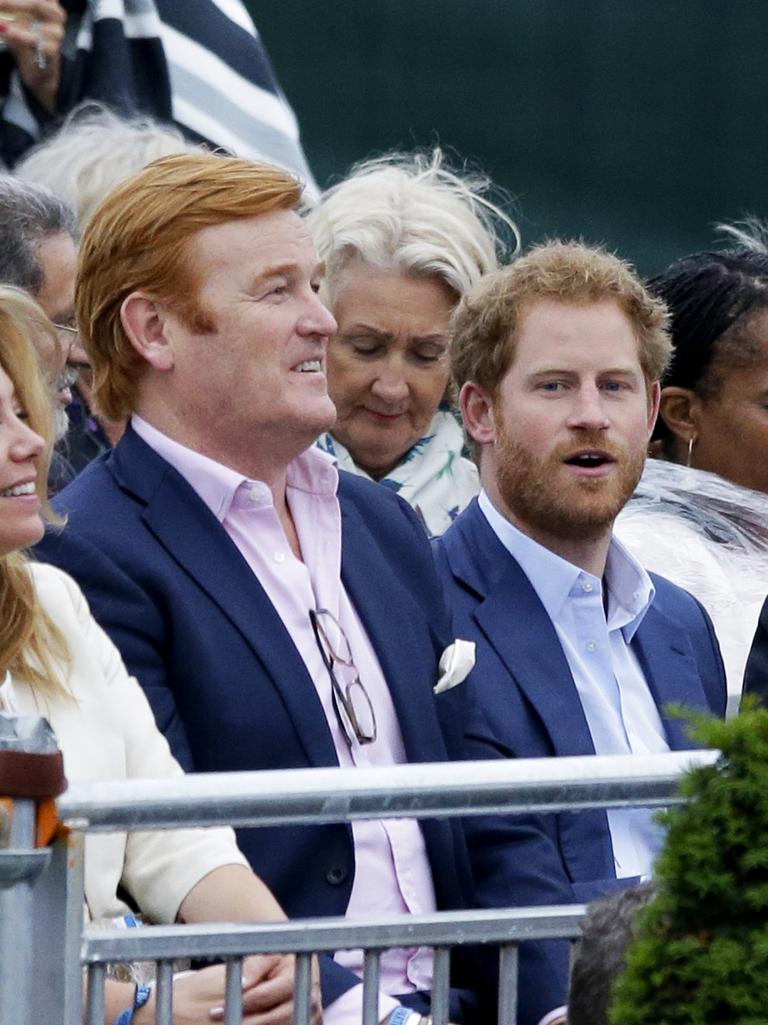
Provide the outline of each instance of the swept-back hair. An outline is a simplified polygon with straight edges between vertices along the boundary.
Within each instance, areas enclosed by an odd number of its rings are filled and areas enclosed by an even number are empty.
[[[90,359],[94,376],[94,402],[96,409],[110,419],[119,419],[133,412],[139,380],[146,366],[127,338],[121,320],[122,301],[138,289],[169,305],[186,322],[193,326],[199,312],[197,267],[190,254],[190,242],[201,229],[282,209],[294,209],[299,203],[303,186],[292,174],[279,168],[242,159],[200,152],[169,156],[155,161],[116,188],[97,208],[87,226],[80,247],[76,310],[82,341]]]
[[[73,236],[75,232],[75,217],[65,202],[44,186],[24,182],[8,175],[0,175],[0,281],[18,286],[35,295],[44,287],[44,275],[39,256],[39,245],[49,237],[64,234]]]
[[[491,183],[486,177],[455,171],[445,165],[442,152],[436,148],[432,153],[394,153],[356,165],[346,179],[326,191],[306,218],[321,260],[326,264],[326,292],[332,301],[339,274],[349,262],[356,259],[382,270],[395,269],[414,276],[436,276],[460,297],[486,273],[497,268],[499,258],[517,250],[520,235],[514,222],[491,198]]]
[[[39,693],[67,691],[55,667],[68,659],[68,648],[64,637],[39,603],[25,555],[19,551],[0,556],[0,680],[9,670],[26,681]],[[27,414],[29,426],[47,441],[45,454],[38,462],[37,491],[45,510],[50,514],[47,498],[47,473],[53,441],[53,416],[50,390],[44,379],[36,352],[28,338],[46,318],[43,312],[29,296],[15,288],[0,285],[0,365],[12,382],[18,401]]]

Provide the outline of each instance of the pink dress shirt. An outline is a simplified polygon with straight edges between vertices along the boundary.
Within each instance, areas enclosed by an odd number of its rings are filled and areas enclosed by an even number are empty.
[[[255,574],[281,618],[305,664],[321,700],[340,765],[390,765],[407,761],[398,720],[381,666],[341,580],[341,515],[337,497],[338,475],[334,459],[313,446],[297,457],[287,469],[287,501],[300,543],[303,560],[293,554],[277,514],[270,488],[175,442],[135,415],[131,425],[143,440],[181,474],[218,519]],[[427,913],[435,910],[434,886],[421,831],[415,819],[389,819],[352,823],[356,869],[347,915],[352,918],[370,918],[403,913]],[[371,745],[348,745],[332,705],[330,680],[308,616],[311,609],[328,609],[339,622],[349,642],[354,662],[376,712],[377,738]],[[424,947],[386,951],[381,958],[381,990],[395,995],[432,989],[432,953]],[[333,1025],[349,1025],[360,1020],[360,987],[354,987],[325,1010],[325,1020]],[[363,972],[361,951],[341,951],[335,959],[358,973]],[[380,1006],[381,1018],[396,1005],[383,997]]]

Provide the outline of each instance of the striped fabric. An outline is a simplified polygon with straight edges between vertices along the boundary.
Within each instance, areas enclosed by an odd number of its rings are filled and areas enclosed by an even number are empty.
[[[123,114],[146,114],[162,121],[174,121],[188,138],[222,147],[240,156],[270,161],[296,172],[308,184],[310,194],[317,192],[300,144],[297,121],[278,84],[260,37],[241,0],[60,0],[68,13],[59,107],[62,115],[87,98],[96,100]],[[50,127],[50,118],[22,87],[6,53],[0,62],[0,90],[4,92],[0,141],[3,158],[11,164]]]

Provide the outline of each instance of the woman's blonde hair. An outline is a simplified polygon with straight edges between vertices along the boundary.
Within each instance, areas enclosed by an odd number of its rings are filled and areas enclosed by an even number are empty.
[[[22,678],[40,693],[67,692],[56,665],[69,658],[65,637],[40,605],[29,569],[27,555],[17,550],[0,557],[0,680],[9,671]],[[54,330],[41,308],[24,292],[11,286],[0,286],[0,365],[12,382],[18,401],[27,414],[29,427],[46,440],[46,451],[38,463],[37,491],[48,519],[54,519],[47,498],[47,479],[53,440],[53,394],[42,372],[37,353],[30,340],[31,335]]]

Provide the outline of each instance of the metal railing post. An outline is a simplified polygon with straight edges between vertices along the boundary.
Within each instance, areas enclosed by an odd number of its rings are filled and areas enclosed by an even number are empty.
[[[4,825],[0,850],[0,1022],[16,1025],[33,1025],[60,1020],[64,997],[65,962],[61,942],[65,894],[64,860],[52,857],[50,848],[37,848],[37,800],[55,797],[63,787],[60,755],[52,732],[45,719],[0,714],[0,787],[4,808]]]
[[[7,848],[0,853],[0,970],[0,1022],[12,1022],[16,1025],[31,1025],[34,1019],[28,1016],[32,997],[35,958],[33,933],[35,916],[32,880],[33,873],[40,867],[40,859],[34,849],[36,826],[35,803],[30,800],[16,800],[8,804],[5,831]]]
[[[83,970],[81,966],[81,951],[85,902],[84,893],[84,833],[72,833],[55,844],[52,860],[57,872],[62,871],[64,875],[62,886],[65,892],[64,919],[62,929],[64,965],[64,998],[62,1019],[63,1025],[81,1025],[83,1018]]]

